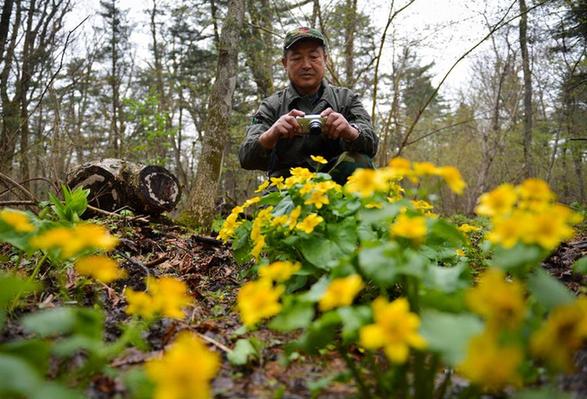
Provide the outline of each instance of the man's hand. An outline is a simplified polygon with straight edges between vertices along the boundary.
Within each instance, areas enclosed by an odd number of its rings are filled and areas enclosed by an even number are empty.
[[[341,138],[347,141],[353,141],[358,138],[359,134],[358,130],[351,126],[343,115],[334,111],[329,107],[320,114],[321,116],[326,118],[326,136],[331,139],[336,139]]]
[[[292,138],[296,135],[301,134],[301,128],[296,119],[297,116],[305,116],[304,112],[293,108],[289,113],[282,116],[266,131],[260,135],[258,140],[262,146],[268,149],[274,148],[280,138]]]

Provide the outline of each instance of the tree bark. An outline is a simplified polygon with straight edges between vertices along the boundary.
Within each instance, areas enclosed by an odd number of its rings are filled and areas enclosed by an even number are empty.
[[[188,215],[196,225],[197,224],[206,230],[210,227],[214,214],[215,199],[220,179],[224,148],[228,142],[228,137],[229,118],[232,107],[232,99],[236,84],[237,70],[237,62],[239,38],[244,16],[244,0],[230,0],[226,17],[221,32],[216,78],[208,103],[208,114],[204,129],[205,134],[202,146],[202,150],[189,203]]]
[[[90,190],[89,198],[89,205],[108,211],[114,211],[123,207],[127,207],[138,213],[157,214],[174,209],[181,196],[181,192],[177,178],[164,168],[159,166],[133,163],[118,159],[103,159],[105,160],[91,162],[80,166],[69,173],[68,186],[72,188],[83,187]]]
[[[529,179],[533,174],[532,147],[533,113],[532,106],[532,83],[527,41],[527,8],[525,0],[519,0],[519,6],[520,10],[519,37],[521,52],[523,69],[524,91],[524,115],[523,140],[524,168],[523,172],[525,177]]]

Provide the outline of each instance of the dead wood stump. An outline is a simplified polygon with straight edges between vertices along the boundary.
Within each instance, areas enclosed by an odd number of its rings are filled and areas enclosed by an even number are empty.
[[[172,211],[180,199],[181,191],[177,178],[165,168],[154,165],[145,165],[118,159],[105,159],[98,161],[90,162],[77,167],[68,174],[68,184],[69,188],[83,187],[91,190],[88,199],[90,205],[108,211],[115,211],[125,207],[142,214],[159,214],[165,211]]]

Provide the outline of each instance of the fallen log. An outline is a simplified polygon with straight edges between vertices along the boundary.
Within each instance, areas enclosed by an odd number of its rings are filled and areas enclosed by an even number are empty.
[[[125,208],[129,208],[136,213],[147,214],[159,214],[165,211],[172,211],[180,199],[181,191],[178,180],[173,174],[163,167],[130,162],[119,159],[105,159],[98,161],[90,162],[77,167],[68,174],[68,186],[73,189],[77,187],[81,187],[91,190],[88,199],[90,205],[110,212]]]

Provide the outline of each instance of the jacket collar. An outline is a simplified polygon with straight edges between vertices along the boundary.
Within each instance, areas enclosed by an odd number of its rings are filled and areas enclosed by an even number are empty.
[[[322,84],[323,92],[320,101],[325,101],[328,105],[330,107],[334,109],[336,103],[334,94],[333,90],[329,84],[323,79]],[[286,91],[286,101],[289,110],[292,102],[302,97],[296,90],[292,83],[290,81]]]

